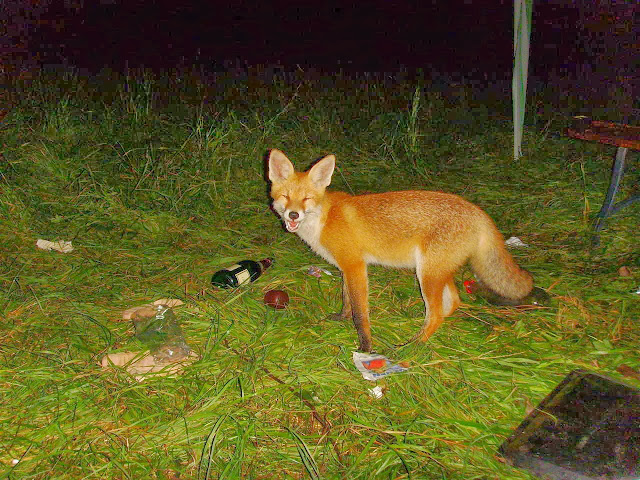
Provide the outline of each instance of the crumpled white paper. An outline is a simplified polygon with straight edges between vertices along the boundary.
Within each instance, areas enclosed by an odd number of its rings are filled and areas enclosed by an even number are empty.
[[[506,245],[512,247],[519,247],[524,248],[529,247],[529,245],[525,243],[520,239],[517,237],[513,236],[508,239],[505,242]]]
[[[383,398],[382,397],[384,393],[382,387],[378,385],[378,386],[375,387],[371,389],[368,389],[369,395],[377,399]]]
[[[37,247],[43,250],[48,251],[54,250],[63,253],[68,253],[74,250],[73,246],[71,241],[58,240],[54,242],[47,240],[42,239],[38,239],[36,243]]]

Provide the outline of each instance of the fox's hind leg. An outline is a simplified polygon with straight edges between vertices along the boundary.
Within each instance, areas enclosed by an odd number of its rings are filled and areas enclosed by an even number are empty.
[[[445,315],[451,314],[460,304],[458,293],[453,281],[453,272],[439,270],[436,262],[432,265],[424,255],[418,255],[416,262],[416,272],[425,306],[425,319],[421,329],[414,339],[422,341],[426,341],[438,328],[441,324]]]
[[[443,300],[445,289],[447,282],[441,278],[427,275],[422,275],[419,280],[423,299],[425,304],[425,319],[421,329],[414,339],[416,339],[424,342],[436,331],[443,321]]]
[[[443,289],[443,295],[442,306],[443,316],[446,317],[454,313],[456,309],[460,306],[460,300],[458,292],[452,277]]]

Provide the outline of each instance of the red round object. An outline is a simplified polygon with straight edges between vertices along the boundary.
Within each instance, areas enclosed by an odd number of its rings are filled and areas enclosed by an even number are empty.
[[[284,291],[280,290],[270,290],[266,292],[263,300],[265,304],[273,308],[278,309],[282,309],[286,308],[289,302],[289,298],[288,294]]]

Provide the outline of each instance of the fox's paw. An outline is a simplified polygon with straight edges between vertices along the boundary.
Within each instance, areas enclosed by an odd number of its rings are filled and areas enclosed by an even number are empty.
[[[339,321],[341,322],[349,319],[352,317],[349,315],[345,315],[341,312],[337,312],[337,313],[330,314],[327,318],[331,321]]]

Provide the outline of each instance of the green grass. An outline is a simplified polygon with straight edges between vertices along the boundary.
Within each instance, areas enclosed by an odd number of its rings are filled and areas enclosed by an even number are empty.
[[[618,365],[640,368],[640,297],[631,293],[640,284],[640,255],[637,238],[638,203],[611,220],[602,235],[602,248],[590,247],[590,225],[607,188],[612,149],[566,139],[562,133],[567,111],[531,120],[525,134],[525,157],[513,163],[508,95],[499,103],[474,102],[474,91],[439,92],[420,82],[384,85],[345,78],[265,82],[258,75],[241,82],[220,75],[211,86],[193,74],[82,77],[39,77],[27,85],[15,85],[12,107],[1,128],[0,193],[0,473],[1,479],[162,478],[533,479],[500,461],[495,450],[524,417],[571,369],[585,368],[615,377]],[[512,252],[554,299],[551,308],[530,310],[493,307],[462,292],[463,305],[427,343],[396,347],[418,331],[424,308],[412,272],[370,268],[371,312],[376,351],[412,365],[408,373],[381,380],[385,395],[376,401],[350,360],[357,338],[351,325],[326,318],[340,309],[339,273],[309,251],[296,236],[286,233],[269,207],[264,172],[264,154],[274,146],[285,151],[299,168],[332,151],[339,159],[333,187],[355,192],[416,188],[443,190],[460,194],[484,207],[506,236],[516,235],[531,246]],[[120,320],[122,310],[164,297],[181,298],[186,305],[175,309],[188,342],[202,357],[176,378],[155,377],[138,384],[124,371],[102,370],[98,362],[107,353],[136,347],[131,323]],[[237,260],[269,256],[277,261],[257,282],[235,291],[217,291],[208,284],[212,272]],[[292,300],[286,311],[269,310],[261,303],[264,291],[277,287],[288,291]],[[72,240],[75,250],[67,255],[35,248],[37,238]],[[335,275],[315,278],[305,272],[311,264],[329,268]],[[618,267],[630,266],[632,277],[619,277]],[[460,283],[471,275],[463,269],[456,278]]]

